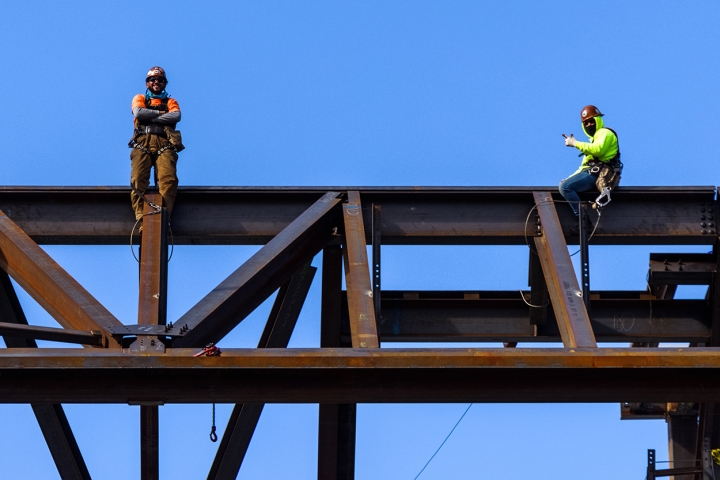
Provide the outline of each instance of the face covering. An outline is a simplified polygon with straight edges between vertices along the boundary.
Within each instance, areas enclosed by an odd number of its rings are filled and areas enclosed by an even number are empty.
[[[596,131],[596,123],[594,119],[592,119],[588,122],[591,123],[590,125],[584,124],[584,128],[588,135],[593,136],[595,136],[594,135]]]

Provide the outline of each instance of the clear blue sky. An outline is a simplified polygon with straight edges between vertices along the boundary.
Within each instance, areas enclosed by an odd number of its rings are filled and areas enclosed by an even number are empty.
[[[606,124],[618,131],[625,164],[623,185],[713,185],[717,137],[719,4],[711,1],[565,2],[189,2],[4,2],[0,9],[0,86],[5,114],[0,117],[1,185],[129,185],[130,99],[144,90],[144,75],[150,66],[163,65],[170,81],[168,89],[182,107],[185,151],[180,154],[179,174],[181,185],[441,185],[486,186],[555,185],[577,167],[578,157],[563,145],[560,133],[580,134],[579,109],[592,102],[604,112]],[[472,478],[643,479],[647,447],[666,455],[666,425],[663,421],[619,422],[619,405],[475,405],[420,479]],[[459,405],[360,405],[358,411],[357,480],[413,479],[467,406]],[[384,248],[383,286],[389,289],[525,289],[527,252],[521,248]],[[274,405],[266,407],[239,479],[316,478],[317,405]],[[99,480],[139,477],[138,407],[67,405],[66,410],[92,475]],[[136,323],[136,265],[127,247],[50,247],[46,250],[122,321]],[[216,444],[209,443],[210,405],[161,407],[161,478],[205,478]],[[253,247],[177,247],[171,266],[169,319],[177,318],[251,254]],[[28,405],[0,405],[0,471],[9,478],[59,478]],[[601,289],[643,289],[650,248],[597,248],[591,254],[606,261],[592,269],[593,287]],[[318,346],[319,291],[315,284],[290,346]],[[255,346],[269,308],[267,302],[220,346]],[[20,294],[31,324],[55,324],[27,295]],[[220,406],[217,419],[221,434],[231,407]]]

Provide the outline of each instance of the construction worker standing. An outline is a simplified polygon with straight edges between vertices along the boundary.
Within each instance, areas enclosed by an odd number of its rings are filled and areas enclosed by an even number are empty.
[[[167,80],[164,69],[156,65],[148,71],[146,79],[146,93],[133,96],[132,102],[132,112],[134,116],[134,134],[129,144],[131,148],[131,201],[137,221],[143,216],[143,195],[149,186],[151,168],[155,168],[155,182],[163,199],[163,204],[167,209],[169,215],[172,210],[177,192],[178,180],[176,173],[177,152],[184,148],[175,127],[181,118],[180,108],[177,101],[169,96],[166,90]]]
[[[622,166],[617,135],[613,130],[604,126],[603,115],[596,106],[588,105],[581,110],[581,121],[583,130],[589,138],[589,142],[581,142],[576,140],[573,135],[568,137],[564,134],[566,146],[577,148],[584,156],[580,166],[576,172],[560,182],[559,190],[562,195],[569,203],[576,216],[578,215],[578,205],[580,201],[579,193],[594,190],[599,175],[606,176],[609,168],[617,174],[616,186]]]

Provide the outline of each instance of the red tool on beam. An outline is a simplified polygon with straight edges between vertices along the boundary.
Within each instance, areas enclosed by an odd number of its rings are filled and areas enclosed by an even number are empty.
[[[209,343],[203,350],[198,353],[194,355],[194,357],[207,356],[220,356],[222,352],[221,351],[214,343]]]

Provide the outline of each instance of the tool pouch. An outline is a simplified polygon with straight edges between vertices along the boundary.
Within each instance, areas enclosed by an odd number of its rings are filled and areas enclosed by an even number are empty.
[[[597,189],[602,192],[603,188],[607,187],[611,190],[613,190],[619,185],[621,177],[620,173],[616,171],[613,167],[607,164],[602,164],[599,171],[597,175],[596,184]]]
[[[177,130],[170,126],[165,126],[164,128],[167,138],[170,143],[174,148],[176,152],[180,152],[185,148],[182,142],[181,131]]]

